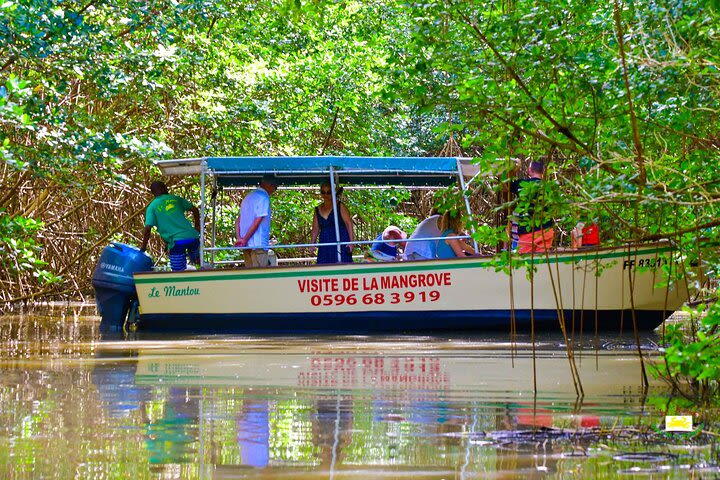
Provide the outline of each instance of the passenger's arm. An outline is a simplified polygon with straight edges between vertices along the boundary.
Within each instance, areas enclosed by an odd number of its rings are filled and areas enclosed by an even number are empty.
[[[448,239],[444,241],[451,247],[451,248],[457,257],[464,257],[466,252],[475,255],[475,250],[467,244],[464,240],[460,239]],[[458,236],[458,234],[451,232],[450,236]]]
[[[245,247],[250,238],[252,237],[265,217],[256,217],[253,222],[250,226],[244,237],[240,238],[236,243],[236,246]]]
[[[313,223],[311,231],[311,242],[309,243],[316,243],[319,233],[319,225],[316,214],[313,214]]]
[[[345,225],[348,232],[348,237],[350,242],[354,242],[354,228],[351,216],[349,211],[345,205],[341,203],[341,217]],[[348,244],[348,248],[352,250],[353,246]]]
[[[194,223],[194,227],[196,231],[200,232],[200,213],[198,208],[194,206],[190,209],[191,215],[192,213]]]
[[[143,232],[143,236],[141,245],[140,250],[144,252],[147,248],[148,243],[150,238],[152,227],[153,226],[145,226]]]

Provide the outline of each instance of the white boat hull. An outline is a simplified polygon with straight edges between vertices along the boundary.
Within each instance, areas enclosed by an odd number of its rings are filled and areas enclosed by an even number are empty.
[[[136,273],[134,277],[140,305],[141,329],[167,331],[228,332],[407,332],[417,331],[511,329],[513,322],[516,328],[559,328],[561,318],[573,330],[631,330],[635,324],[642,329],[654,328],[688,299],[685,285],[657,286],[663,278],[661,268],[677,268],[671,259],[671,249],[666,243],[643,246],[535,255],[532,259],[535,269],[532,279],[528,272],[531,256],[516,257],[524,263],[509,272],[500,267],[497,258],[469,258],[439,261],[383,263],[255,269],[242,269]]]

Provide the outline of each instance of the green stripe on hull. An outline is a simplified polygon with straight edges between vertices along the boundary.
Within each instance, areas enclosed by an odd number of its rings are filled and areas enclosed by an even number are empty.
[[[466,260],[464,261],[452,261],[440,264],[434,261],[418,262],[407,264],[392,262],[383,265],[357,264],[350,268],[335,269],[311,267],[307,270],[298,271],[294,269],[290,272],[283,269],[265,269],[261,272],[231,273],[219,274],[215,271],[208,272],[198,271],[184,272],[180,274],[167,273],[163,272],[139,273],[134,274],[136,284],[151,284],[174,283],[180,281],[203,282],[207,281],[244,280],[267,278],[299,277],[382,273],[389,271],[394,273],[436,270],[449,270],[473,268],[493,268],[500,267],[505,264],[497,260],[480,261],[476,260]],[[655,247],[636,251],[616,250],[606,253],[569,254],[545,256],[541,255],[533,257],[532,264],[536,265],[577,262],[585,260],[596,260],[627,257],[648,254],[657,254],[671,252],[673,247]],[[530,257],[518,257],[518,261],[530,264]],[[360,265],[369,265],[362,268],[356,268]]]

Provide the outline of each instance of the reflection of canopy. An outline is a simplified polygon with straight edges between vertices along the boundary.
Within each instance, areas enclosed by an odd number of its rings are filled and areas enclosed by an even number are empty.
[[[206,164],[206,173],[217,178],[218,184],[222,186],[250,186],[258,184],[262,175],[266,173],[274,173],[284,185],[300,185],[317,184],[327,180],[331,171],[336,171],[342,184],[407,185],[411,186],[428,185],[437,186],[454,184],[457,180],[459,166],[465,176],[471,176],[477,173],[476,167],[470,165],[469,160],[455,157],[371,157],[335,156],[269,157],[213,157],[158,161],[157,165],[165,175],[199,175],[202,171],[202,162]]]

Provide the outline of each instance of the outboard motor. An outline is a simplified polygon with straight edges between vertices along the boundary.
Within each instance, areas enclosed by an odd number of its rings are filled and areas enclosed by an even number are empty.
[[[136,247],[120,243],[113,243],[105,247],[95,268],[92,280],[95,291],[97,308],[102,318],[100,327],[102,333],[118,332],[122,331],[124,323],[132,306],[137,304],[137,298],[134,280],[132,276],[133,272],[152,270],[153,262],[150,256]]]

